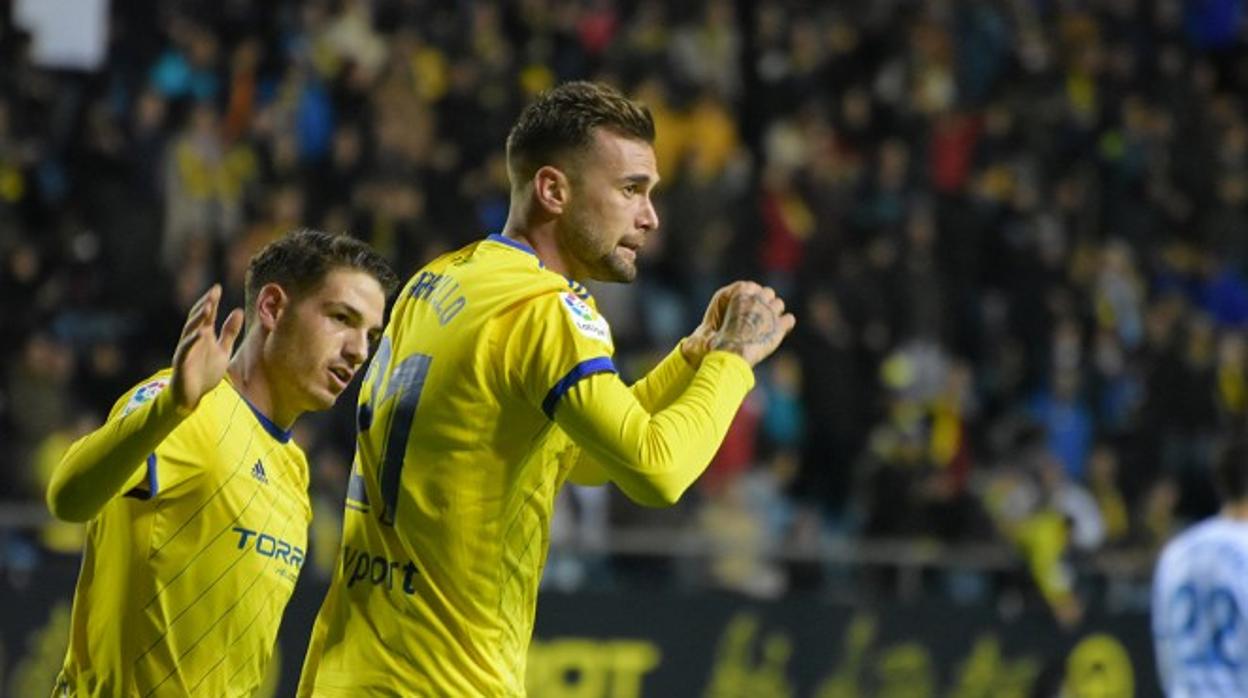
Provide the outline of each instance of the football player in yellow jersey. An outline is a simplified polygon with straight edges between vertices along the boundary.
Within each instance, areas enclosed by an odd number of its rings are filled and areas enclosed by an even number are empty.
[[[268,244],[250,263],[245,287],[246,311],[233,310],[216,333],[220,286],[213,286],[192,308],[170,365],[119,398],[105,425],[71,445],[55,472],[48,489],[48,505],[57,518],[88,523],[84,557],[74,599],[69,649],[52,695],[56,697],[202,696],[216,698],[253,695],[263,680],[282,614],[305,558],[307,529],[311,517],[306,459],[289,432],[301,413],[330,407],[368,356],[371,341],[380,334],[386,296],[397,281],[383,260],[360,241],[305,229]],[[230,356],[245,321],[246,331],[237,352]]]
[[[629,388],[616,376],[610,330],[580,280],[628,281],[636,276],[636,252],[660,223],[649,196],[658,179],[653,149],[654,129],[649,111],[604,85],[576,81],[556,88],[526,107],[507,140],[512,206],[504,231],[435,260],[412,276],[401,292],[361,390],[357,444],[338,566],[313,631],[298,694],[303,697],[428,696],[519,696],[524,694],[525,666],[555,495],[564,482],[601,483],[610,480],[639,504],[662,506],[674,503],[707,466],[753,381],[752,367],[774,351],[795,322],[772,290],[744,281],[720,290],[711,301],[703,323],[648,375]]]

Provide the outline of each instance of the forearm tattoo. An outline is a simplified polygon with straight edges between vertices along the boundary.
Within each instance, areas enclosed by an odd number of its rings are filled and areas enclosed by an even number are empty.
[[[730,301],[721,330],[713,341],[713,348],[730,351],[741,354],[750,346],[765,346],[773,342],[779,330],[779,319],[774,311],[759,294],[738,295]]]

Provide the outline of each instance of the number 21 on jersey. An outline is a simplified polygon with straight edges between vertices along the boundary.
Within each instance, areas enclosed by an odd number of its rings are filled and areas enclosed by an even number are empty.
[[[380,439],[381,446],[380,459],[375,475],[377,488],[381,495],[380,520],[387,525],[394,525],[401,477],[410,432],[433,357],[422,353],[414,353],[401,359],[392,367],[393,346],[390,336],[382,339],[366,373],[363,384],[367,392],[367,399],[360,402],[357,413],[358,440]],[[348,492],[349,501],[356,487],[354,481]]]

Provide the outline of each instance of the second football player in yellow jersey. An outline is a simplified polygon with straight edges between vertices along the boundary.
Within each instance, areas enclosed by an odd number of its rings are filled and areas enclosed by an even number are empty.
[[[743,281],[716,293],[702,325],[645,378],[628,388],[617,377],[609,326],[577,279],[633,280],[636,251],[659,222],[648,195],[657,180],[649,112],[602,85],[569,82],[526,108],[508,140],[508,158],[513,184],[511,211],[505,231],[435,260],[407,281],[364,381],[358,411],[359,435],[338,567],[312,633],[299,696],[523,696],[525,668],[555,494],[567,479],[585,483],[612,480],[633,500],[657,507],[675,502],[708,464],[754,379],[751,367],[773,352],[795,321],[772,291]]]
[[[237,355],[229,356],[244,323],[244,312],[233,310],[217,337],[214,324],[222,290],[214,285],[192,309],[171,365],[128,392],[117,402],[104,426],[72,445],[53,475],[47,499],[54,514],[70,521],[89,521],[83,563],[74,598],[69,647],[53,696],[251,696],[260,685],[276,640],[278,625],[305,558],[310,510],[307,462],[288,431],[300,413],[330,407],[367,356],[371,336],[380,332],[386,293],[395,281],[383,260],[357,240],[303,230],[272,243],[252,260],[247,276],[247,330]]]

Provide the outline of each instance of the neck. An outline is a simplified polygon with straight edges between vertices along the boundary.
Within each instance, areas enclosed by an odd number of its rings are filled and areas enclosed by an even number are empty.
[[[289,430],[301,412],[285,405],[273,386],[274,382],[267,371],[262,349],[263,342],[259,332],[248,332],[232,360],[227,371],[232,385],[252,406],[282,430]]]
[[[1248,499],[1240,499],[1240,500],[1229,502],[1222,507],[1222,516],[1231,519],[1239,521],[1248,521]]]
[[[506,237],[523,242],[533,249],[544,266],[548,269],[569,278],[574,278],[571,267],[558,242],[556,232],[557,220],[553,217],[540,217],[532,214],[532,207],[522,200],[513,197],[509,214],[502,233]]]

